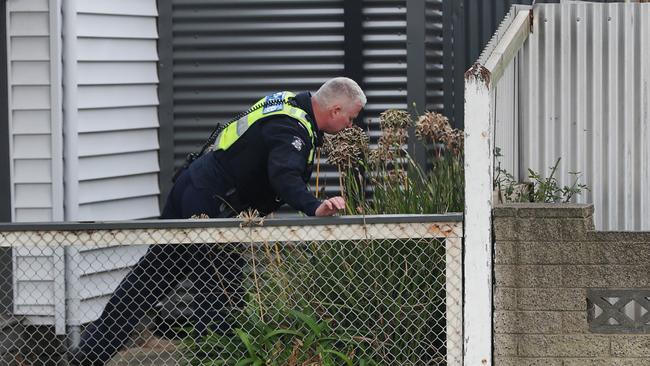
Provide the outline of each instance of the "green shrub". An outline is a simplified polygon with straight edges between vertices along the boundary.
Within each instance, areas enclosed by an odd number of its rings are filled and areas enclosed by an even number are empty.
[[[265,245],[250,268],[264,268],[249,272],[246,284],[248,297],[246,308],[234,312],[229,320],[234,331],[225,334],[212,333],[197,342],[189,341],[187,350],[191,365],[236,365],[240,364],[279,365],[444,365],[445,354],[444,345],[445,323],[444,246],[436,241],[403,240],[399,241],[353,241],[314,243],[295,245]]]
[[[549,173],[546,177],[530,168],[528,170],[528,181],[524,182],[517,181],[514,176],[505,169],[501,168],[500,162],[496,168],[496,172],[494,180],[494,188],[499,194],[499,198],[505,202],[532,202],[551,203],[570,202],[576,196],[590,190],[587,185],[579,183],[580,172],[569,172],[573,177],[573,182],[569,185],[561,186],[557,180],[556,175],[561,158],[558,158],[553,166],[549,168]],[[495,151],[495,157],[501,156],[499,147]]]

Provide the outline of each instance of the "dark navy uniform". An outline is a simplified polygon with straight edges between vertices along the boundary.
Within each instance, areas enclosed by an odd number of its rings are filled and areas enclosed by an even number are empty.
[[[199,158],[189,168],[190,180],[196,189],[204,192],[208,199],[205,206],[215,203],[212,210],[203,212],[212,217],[224,216],[223,210],[213,211],[220,207],[225,209],[230,207],[239,212],[249,208],[256,209],[263,215],[273,212],[284,202],[312,217],[321,202],[308,191],[307,186],[313,168],[309,161],[309,155],[314,147],[308,131],[304,126],[288,116],[281,115],[264,118],[250,127],[230,148],[211,152]],[[296,105],[305,111],[315,133],[314,144],[321,146],[323,133],[318,130],[314,120],[310,93],[305,92],[295,96]],[[164,212],[163,216],[186,218],[189,212],[183,212],[183,208],[189,205],[178,198],[174,200],[179,204],[171,208],[172,212]],[[197,206],[188,211],[198,211]]]
[[[264,216],[286,203],[312,217],[321,202],[308,191],[307,184],[311,176],[314,148],[322,143],[322,132],[318,130],[313,113],[310,93],[304,92],[291,99],[295,106],[306,113],[304,120],[311,124],[311,130],[297,120],[286,115],[274,115],[256,120],[229,148],[209,152],[196,160],[180,175],[170,193],[162,214],[161,219],[184,219],[203,214],[212,218],[231,217],[246,209],[256,209]],[[73,362],[84,365],[103,365],[126,343],[130,334],[141,318],[184,278],[189,276],[193,281],[199,295],[195,299],[195,328],[200,332],[206,329],[208,323],[220,323],[219,310],[225,306],[242,306],[241,274],[242,260],[237,254],[209,245],[180,245],[168,244],[152,246],[120,284],[109,301],[101,316],[83,332],[79,349],[73,355]],[[226,284],[225,290],[217,282]]]

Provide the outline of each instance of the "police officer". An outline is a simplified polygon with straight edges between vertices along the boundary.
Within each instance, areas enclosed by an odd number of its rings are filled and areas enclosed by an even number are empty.
[[[285,203],[309,216],[330,216],[345,208],[343,197],[334,197],[321,201],[308,191],[307,184],[311,175],[315,149],[322,144],[323,133],[335,134],[351,125],[366,102],[366,97],[358,84],[349,78],[337,77],[327,81],[313,94],[306,92],[295,94],[286,91],[270,95],[255,103],[248,113],[222,130],[209,152],[201,156],[179,175],[170,193],[162,214],[161,219],[186,219],[194,216],[231,217],[244,210],[255,209],[262,215],[269,214]],[[146,312],[189,274],[198,290],[196,329],[205,330],[208,323],[215,323],[219,308],[226,306],[241,306],[242,297],[240,293],[242,263],[239,256],[208,245],[153,245],[123,280],[113,294],[100,317],[86,328],[81,337],[80,345],[71,355],[72,363],[79,365],[104,365],[126,343],[131,332]]]

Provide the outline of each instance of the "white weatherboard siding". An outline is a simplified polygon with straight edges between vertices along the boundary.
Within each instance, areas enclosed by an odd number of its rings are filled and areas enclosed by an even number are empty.
[[[157,13],[156,2],[152,0],[135,2],[117,1],[108,5],[103,1],[78,1],[76,18],[77,56],[76,80],[78,87],[76,94],[78,139],[77,143],[79,195],[78,200],[78,217],[69,219],[94,220],[111,220],[134,219],[158,216],[157,152],[158,148],[157,87],[156,19]],[[100,213],[96,206],[121,208],[108,212]],[[81,168],[90,167],[90,173]]]
[[[14,221],[35,221],[122,220],[157,217],[159,213],[157,111],[157,8],[155,0],[114,0],[109,2],[96,0],[65,1],[55,0],[9,0],[7,4],[11,140],[12,162],[11,171]],[[14,252],[14,311],[36,324],[57,324],[57,332],[62,333],[67,325],[76,325],[95,319],[113,290],[127,271],[146,250],[146,246],[129,247],[45,248],[17,248]]]
[[[10,145],[11,156],[12,218],[15,222],[63,221],[63,175],[61,95],[61,62],[58,14],[50,11],[51,0],[8,0],[7,5],[9,115]],[[28,321],[41,324],[56,324],[58,332],[65,330],[65,314],[64,249],[60,247],[41,248],[19,247],[12,251],[14,303],[14,314],[26,316]]]
[[[62,202],[62,141],[61,130],[59,52],[57,45],[58,40],[50,37],[50,30],[56,26],[50,17],[48,1],[22,0],[11,0],[7,2],[8,48],[8,67],[10,98],[9,110],[10,118],[10,142],[12,158],[12,213],[14,221],[50,221],[63,219]]]
[[[67,217],[68,220],[122,220],[157,217],[159,213],[158,204],[158,166],[157,69],[157,8],[155,0],[125,1],[83,1],[76,1],[76,48],[77,66],[75,70],[78,88],[76,93],[77,163],[76,167],[78,186],[76,217]],[[68,269],[69,278],[76,280],[71,294],[79,303],[71,309],[76,313],[69,313],[70,323],[81,324],[95,319],[103,308],[107,299],[133,264],[143,255],[147,246],[130,247],[89,247],[82,249],[72,249],[70,255],[76,259]]]

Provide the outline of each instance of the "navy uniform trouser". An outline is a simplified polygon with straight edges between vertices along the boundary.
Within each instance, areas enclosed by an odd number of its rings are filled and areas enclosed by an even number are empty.
[[[198,334],[203,333],[211,323],[222,321],[218,312],[225,307],[241,306],[242,299],[241,286],[242,258],[226,247],[207,244],[180,245],[176,244],[151,245],[147,252],[137,263],[119,285],[109,300],[100,317],[86,328],[82,334],[80,344],[73,356],[74,361],[82,365],[102,365],[111,359],[116,352],[126,344],[130,335],[145,313],[149,311],[168,293],[178,285],[180,281],[188,277],[194,284],[196,293],[193,303],[194,327]],[[161,218],[186,218],[203,213],[211,217],[219,217],[218,207],[210,193],[196,188],[185,171],[177,180],[168,199]]]

